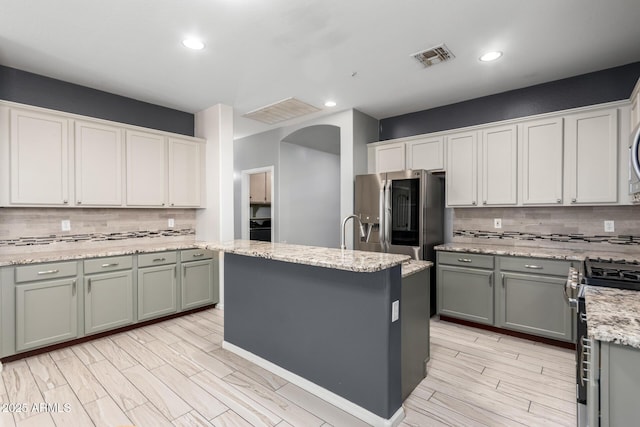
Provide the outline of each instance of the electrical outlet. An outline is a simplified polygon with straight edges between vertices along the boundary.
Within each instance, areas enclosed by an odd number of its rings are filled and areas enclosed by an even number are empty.
[[[71,227],[70,220],[62,220],[61,223],[61,230],[64,231],[70,231],[71,229]]]
[[[615,231],[614,222],[613,220],[605,220],[604,223],[604,231],[607,232],[613,232]]]
[[[502,228],[502,222],[501,218],[494,218],[494,228],[498,229]]]
[[[399,318],[399,300],[395,300],[397,301],[393,301],[392,306],[392,313],[391,311],[392,322],[394,322],[398,320]]]
[[[168,221],[168,227],[171,228],[175,227],[175,222],[174,218],[169,218]]]

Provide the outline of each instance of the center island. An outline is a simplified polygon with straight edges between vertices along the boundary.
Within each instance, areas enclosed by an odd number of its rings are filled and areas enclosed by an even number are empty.
[[[278,243],[237,240],[223,243],[199,243],[199,247],[224,252],[224,301],[225,323],[223,347],[265,368],[372,425],[396,426],[404,419],[403,400],[426,374],[425,364],[428,359],[429,283],[428,269],[433,264],[425,261],[409,261],[409,256]]]

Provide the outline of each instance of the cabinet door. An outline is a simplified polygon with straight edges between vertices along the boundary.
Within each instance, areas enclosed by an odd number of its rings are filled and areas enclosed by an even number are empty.
[[[482,183],[483,193],[482,197],[483,205],[515,205],[517,201],[517,127],[513,125],[487,129],[482,132],[482,166],[483,176]]]
[[[439,170],[444,168],[444,144],[443,137],[436,137],[409,141],[406,146],[407,162],[407,169]]]
[[[166,166],[166,156],[165,137],[156,134],[130,131],[126,131],[126,143],[127,157],[126,161],[127,173],[127,193],[126,200],[128,206],[154,206],[158,207],[165,206]]]
[[[445,181],[446,187],[446,204],[451,207],[476,206],[477,202],[478,159],[477,134],[475,131],[450,135],[447,139],[447,177]]]
[[[437,286],[438,310],[439,314],[491,325],[494,321],[493,271],[444,265],[440,265],[437,271]]]
[[[405,145],[403,141],[402,143],[397,143],[379,146],[375,147],[376,169],[376,173],[405,170]]]
[[[556,118],[527,122],[521,125],[522,129],[522,205],[562,204],[563,194],[563,122],[561,118]]]
[[[181,296],[182,301],[181,308],[185,310],[201,306],[218,302],[218,290],[215,285],[214,276],[214,260],[205,260],[182,263],[182,271]]]
[[[563,289],[567,278],[507,272],[501,272],[500,277],[501,282],[498,287],[500,303],[498,319],[498,326],[518,331],[565,341],[573,341],[572,311],[563,298]]]
[[[170,314],[177,312],[177,306],[176,265],[164,265],[155,267],[142,268],[138,270],[138,320],[145,320]]]
[[[250,174],[250,203],[265,203],[267,199],[266,190],[266,174],[265,172]]]
[[[76,338],[78,337],[77,326],[77,313],[78,309],[77,300],[76,280],[72,278],[40,282],[16,286],[16,351],[23,351]]]
[[[201,183],[202,170],[201,167],[201,150],[202,144],[197,142],[180,139],[170,138],[168,143],[169,147],[169,202],[172,207],[200,207]]]
[[[566,119],[567,176],[571,203],[617,203],[618,166],[618,138],[617,109],[610,109],[569,116]]]
[[[91,334],[127,325],[133,323],[133,295],[132,274],[131,270],[93,275],[84,278],[85,284],[85,334]]]
[[[91,206],[118,206],[122,205],[123,149],[122,131],[115,127],[86,122],[76,122],[75,131],[75,189],[76,205]]]
[[[22,205],[67,205],[69,196],[68,187],[69,176],[68,171],[68,120],[57,116],[14,109],[11,113],[10,152],[10,181],[10,203]]]

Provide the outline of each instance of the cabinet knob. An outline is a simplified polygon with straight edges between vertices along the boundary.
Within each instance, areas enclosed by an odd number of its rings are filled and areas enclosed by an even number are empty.
[[[572,198],[571,201],[571,203],[576,203],[577,199],[576,198]]]
[[[476,206],[477,204],[476,200],[475,202],[474,200],[472,203],[473,206]]]
[[[79,199],[77,202],[78,206],[79,205],[82,203]]]
[[[67,200],[63,200],[63,204],[68,204],[68,201]]]
[[[173,208],[174,204],[175,203],[171,203],[170,207],[171,205]]]
[[[559,197],[556,201],[557,203],[561,203],[561,199]]]
[[[487,202],[485,199],[483,202],[483,205],[486,205],[487,203]]]

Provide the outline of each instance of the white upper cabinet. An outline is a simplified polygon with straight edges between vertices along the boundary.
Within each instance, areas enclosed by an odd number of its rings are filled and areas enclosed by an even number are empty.
[[[447,171],[445,183],[446,183],[446,202],[447,206],[455,207],[474,206],[478,205],[478,179],[478,148],[477,131],[452,134],[447,139]]]
[[[486,206],[499,205],[517,205],[517,159],[518,153],[517,128],[516,124],[485,129],[482,133],[482,205]]]
[[[203,144],[190,140],[174,138],[169,138],[169,167],[168,171],[169,201],[169,207],[199,207],[201,203],[201,183],[203,179],[201,172],[203,169],[201,166],[201,161],[204,157],[201,153],[201,149],[204,149]]]
[[[75,203],[79,206],[121,206],[123,202],[122,192],[123,172],[123,145],[122,130],[116,127],[81,121],[77,121],[75,125]]]
[[[153,207],[160,207],[165,206],[167,177],[166,150],[165,137],[157,134],[126,130],[126,154],[127,192],[126,201],[128,206]]]
[[[522,130],[521,159],[521,201],[523,205],[541,205],[560,204],[563,200],[563,118],[551,118],[526,122],[520,125]]]
[[[616,203],[618,199],[618,130],[617,109],[600,110],[566,116],[565,140],[567,196],[572,204],[581,204]]]
[[[632,132],[640,123],[640,78],[635,86],[631,96],[631,101],[630,124],[630,128]]]
[[[403,142],[388,144],[375,147],[375,153],[376,165],[375,169],[377,173],[405,170],[405,143]]]
[[[406,169],[439,170],[444,169],[444,139],[441,135],[440,137],[424,138],[408,141],[406,144]]]
[[[66,117],[12,108],[10,116],[10,198],[9,203],[13,205],[45,205],[64,206],[69,204],[69,159],[68,155],[69,145],[68,139],[69,127],[69,121]]]

